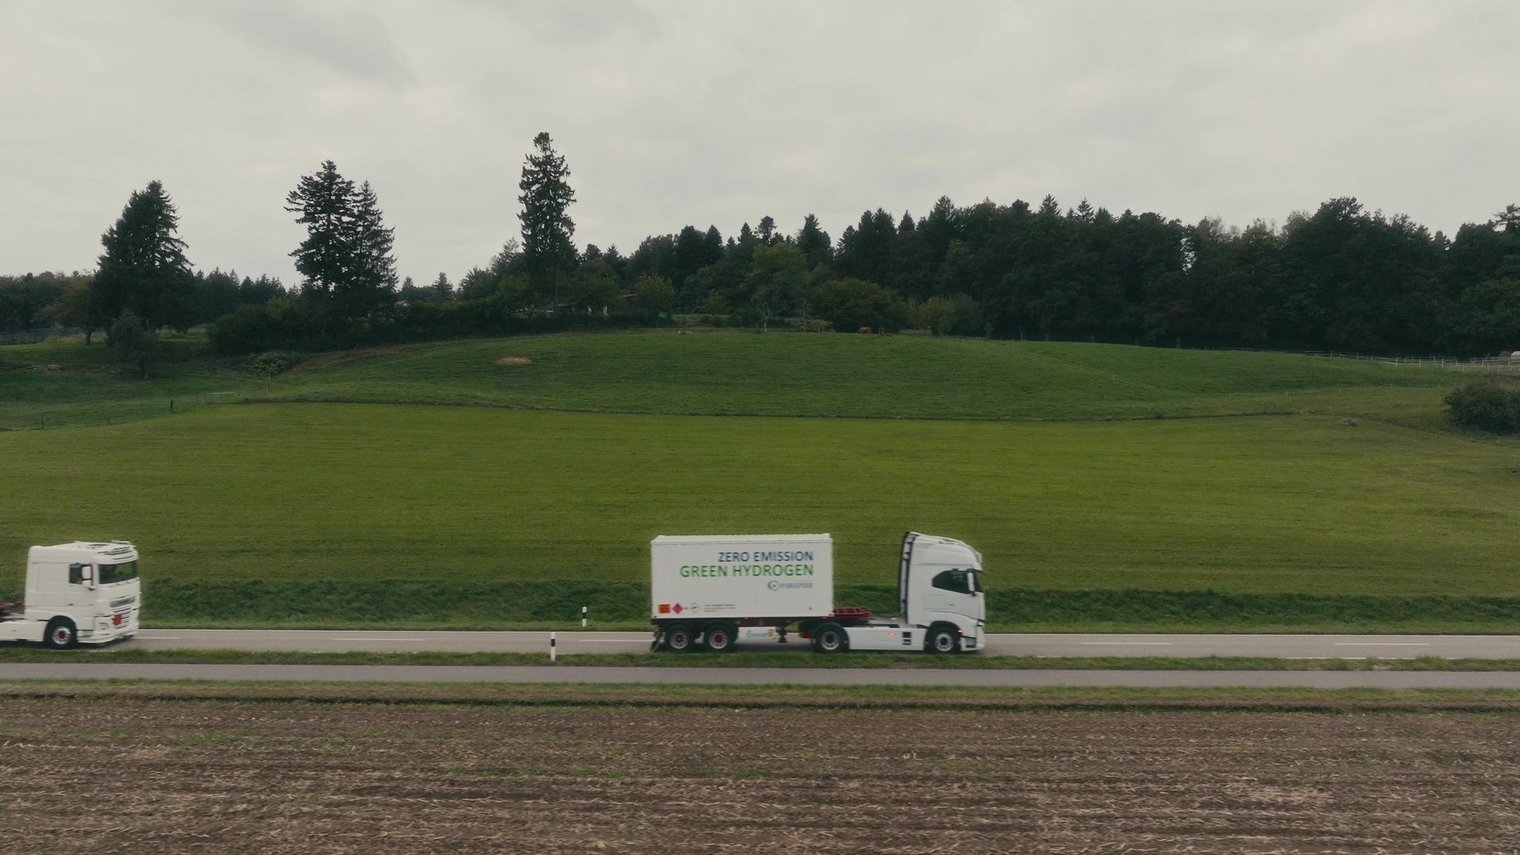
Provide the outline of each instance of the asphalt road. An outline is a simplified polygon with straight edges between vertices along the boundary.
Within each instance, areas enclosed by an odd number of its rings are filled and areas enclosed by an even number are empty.
[[[1190,657],[1241,656],[1284,658],[1410,658],[1415,657],[1520,659],[1520,636],[1409,635],[1403,636],[1249,634],[1191,635],[1071,634],[990,634],[986,654],[1052,657],[1138,656]],[[136,639],[117,645],[115,649],[169,650],[180,649],[224,649],[249,651],[486,652],[549,652],[549,632],[225,630],[191,629],[144,629]],[[557,654],[648,652],[651,633],[577,631],[556,632]],[[794,637],[788,645],[760,641],[740,642],[741,650],[809,652],[808,642]]]
[[[128,664],[106,662],[105,651],[80,650],[80,661],[50,664],[0,664],[0,679],[137,679],[456,683],[460,682],[785,685],[1176,687],[1235,687],[1520,689],[1520,672],[1071,670],[856,669],[625,667],[554,666],[548,663],[550,632],[512,632],[145,629],[136,639],[106,648],[112,650],[230,649],[247,651],[492,652],[536,652],[545,654],[544,665],[502,666]],[[1200,635],[1000,634],[989,636],[988,654],[1052,657],[1115,656],[1252,656],[1282,658],[1405,658],[1418,656],[1520,659],[1520,636]],[[649,651],[649,632],[555,632],[556,654],[566,656],[590,652],[639,653]],[[810,646],[799,638],[786,645],[755,641],[740,645],[749,649],[790,651],[809,656]]]
[[[1386,689],[1520,689],[1520,672],[1427,672],[1393,671],[1372,672],[1024,670],[733,668],[521,666],[400,666],[122,664],[101,662],[73,664],[0,664],[0,679],[279,681],[315,682],[613,684],[958,686],[1009,687],[1297,687],[1321,689],[1371,688]]]

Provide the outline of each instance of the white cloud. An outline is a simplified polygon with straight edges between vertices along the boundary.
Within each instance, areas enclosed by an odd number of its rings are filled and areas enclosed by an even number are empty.
[[[435,2],[19,2],[0,7],[9,49],[0,56],[0,109],[10,118],[3,148],[0,273],[88,267],[130,192],[160,178],[179,206],[192,262],[295,279],[286,255],[302,236],[281,203],[298,178],[331,157],[348,177],[372,182],[396,234],[400,270],[423,281],[484,263],[517,228],[516,180],[535,132],[549,130],[572,168],[578,241],[632,250],[643,236],[715,224],[726,236],[768,214],[790,231],[812,212],[836,238],[866,208],[923,214],[940,194],[962,203],[1055,197],[1182,218],[1277,219],[1340,194],[1449,232],[1519,198],[1511,143],[1520,127],[1512,81],[1520,78],[1520,53],[1512,49],[1520,6],[1509,2],[1161,3],[846,2],[749,4],[439,0]]]

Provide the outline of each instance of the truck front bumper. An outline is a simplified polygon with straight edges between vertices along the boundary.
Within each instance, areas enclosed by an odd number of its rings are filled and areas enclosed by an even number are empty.
[[[135,636],[139,630],[139,609],[133,609],[107,616],[97,616],[93,627],[80,626],[79,631],[79,642],[86,644],[102,644]]]

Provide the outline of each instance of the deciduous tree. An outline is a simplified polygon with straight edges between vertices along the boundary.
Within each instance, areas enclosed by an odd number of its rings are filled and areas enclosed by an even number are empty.
[[[667,278],[647,275],[639,278],[634,284],[634,304],[636,311],[650,317],[657,317],[669,311],[675,303],[676,290]]]
[[[744,286],[748,301],[760,318],[763,332],[768,329],[769,321],[794,308],[802,296],[807,282],[807,273],[801,252],[790,243],[776,243],[768,246],[763,245],[756,248]]]
[[[94,332],[104,329],[107,325],[104,318],[104,310],[98,305],[92,277],[75,281],[59,299],[48,307],[46,311],[53,321],[63,325],[80,327],[84,329],[86,346],[91,345]]]

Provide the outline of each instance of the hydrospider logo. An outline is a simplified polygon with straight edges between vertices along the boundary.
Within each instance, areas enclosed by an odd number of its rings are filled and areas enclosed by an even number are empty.
[[[776,580],[772,580],[768,582],[767,586],[770,591],[775,591],[789,589],[806,589],[814,587],[812,581],[799,581],[789,582]]]

